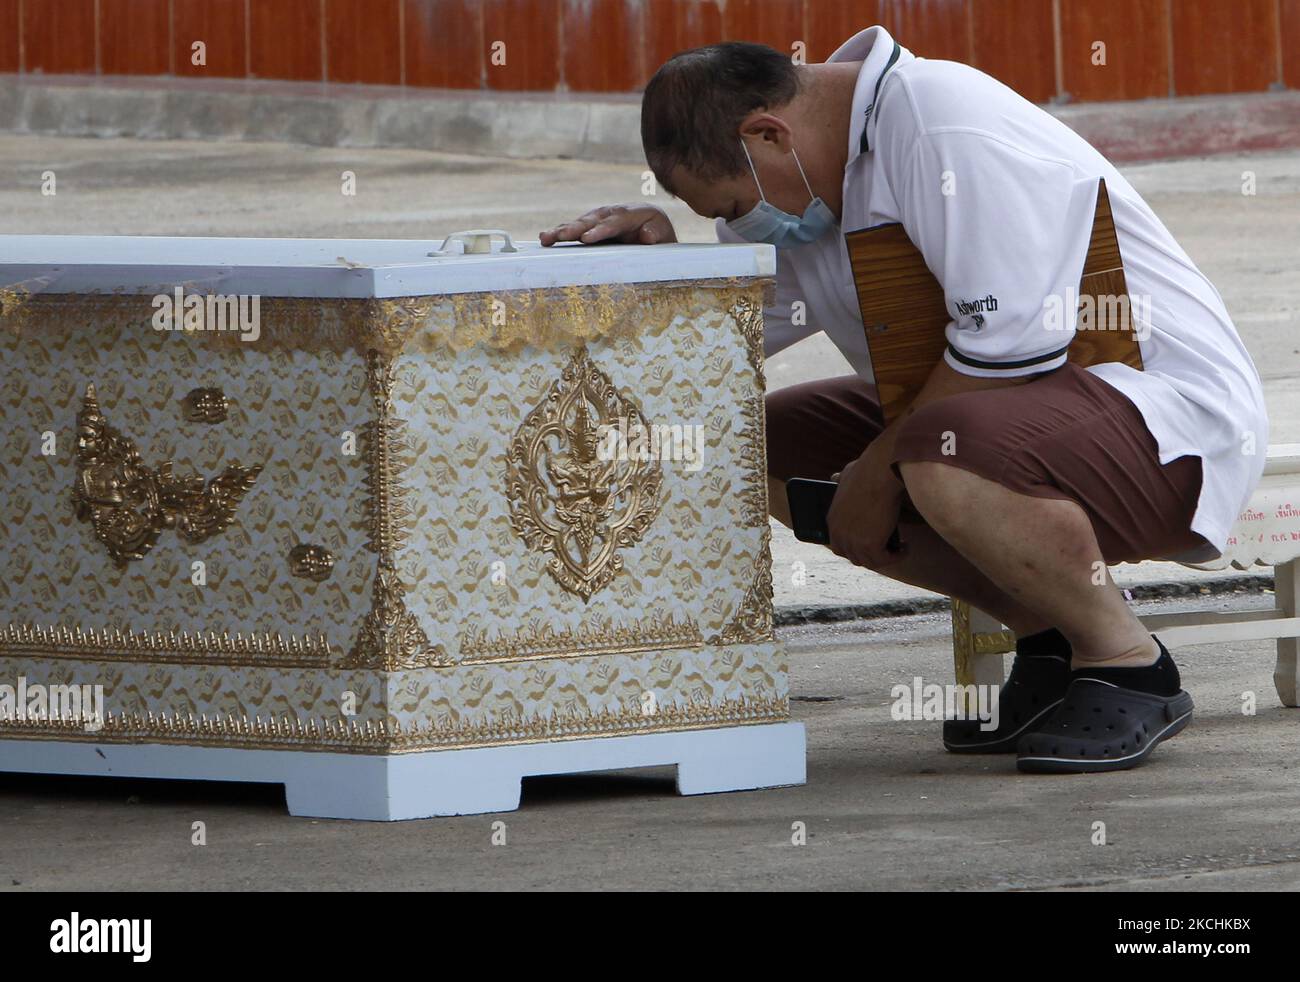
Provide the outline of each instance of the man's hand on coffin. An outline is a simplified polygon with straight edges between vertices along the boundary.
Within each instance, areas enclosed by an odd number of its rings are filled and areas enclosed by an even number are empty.
[[[901,561],[907,551],[905,543],[896,551],[890,551],[889,541],[897,525],[905,488],[894,474],[877,440],[860,457],[846,466],[839,476],[839,485],[828,513],[827,522],[832,552],[860,566],[877,569]]]
[[[588,245],[602,243],[642,244],[647,245],[677,242],[675,231],[668,216],[658,207],[642,204],[604,206],[594,209],[576,219],[540,233],[539,238],[541,245],[549,247],[559,242],[575,241]]]

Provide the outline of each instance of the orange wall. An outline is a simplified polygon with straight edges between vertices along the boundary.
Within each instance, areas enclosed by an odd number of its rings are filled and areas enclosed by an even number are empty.
[[[677,50],[725,39],[759,40],[787,52],[803,41],[809,62],[823,60],[845,38],[863,26],[880,22],[918,55],[964,60],[990,72],[1035,101],[1064,98],[1088,101],[1267,90],[1280,85],[1300,88],[1300,0],[0,0],[0,72],[207,76],[502,90],[632,92],[640,88],[658,64]],[[191,65],[191,44],[197,39],[207,43],[207,65]],[[1094,43],[1105,42],[1106,65],[1093,65]],[[494,45],[504,44],[505,65],[493,64]]]

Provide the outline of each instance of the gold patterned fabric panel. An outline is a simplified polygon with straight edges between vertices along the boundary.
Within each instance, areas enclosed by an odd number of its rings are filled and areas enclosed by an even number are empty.
[[[386,687],[380,676],[366,671],[297,670],[250,666],[237,667],[59,660],[18,656],[0,656],[0,677],[13,686],[21,677],[30,685],[103,685],[105,731],[111,731],[114,723],[134,722],[137,730],[161,736],[169,728],[181,733],[217,735],[206,724],[219,721],[232,728],[237,724],[255,726],[275,720],[279,726],[299,731],[314,723],[319,730],[383,727],[386,713]],[[89,738],[80,722],[54,720],[39,722],[0,718],[0,736],[22,733],[36,735],[61,733],[68,739]],[[238,745],[233,733],[220,743]],[[247,745],[262,745],[251,738]]]
[[[511,354],[481,349],[457,355],[438,350],[399,358],[393,395],[399,415],[406,420],[411,453],[405,476],[415,514],[397,565],[410,589],[406,604],[457,661],[511,660],[552,653],[558,636],[570,642],[572,655],[714,640],[732,624],[767,561],[765,481],[762,472],[762,421],[747,411],[761,404],[747,339],[729,312],[717,309],[719,290],[674,290],[675,314],[651,323],[634,339]],[[587,399],[588,426],[631,414],[652,425],[678,425],[700,440],[698,467],[686,460],[657,460],[651,469],[630,460],[612,470],[596,460],[583,464],[576,410],[567,404],[576,367],[594,375]],[[602,483],[616,492],[597,525],[606,537],[630,530],[614,557],[587,580],[555,559],[562,548],[577,556],[583,532],[580,505],[595,507]],[[530,439],[546,449],[532,461],[517,457]],[[727,641],[756,640],[759,634],[745,630]],[[546,500],[529,516],[531,500]]]
[[[472,730],[489,724],[556,719],[606,719],[605,733],[633,732],[657,723],[672,729],[673,709],[754,705],[766,721],[788,717],[788,683],[785,656],[769,643],[608,655],[598,658],[556,658],[508,665],[464,666],[454,673],[406,673],[389,676],[389,718],[402,729]]]
[[[787,663],[772,644],[637,653],[593,659],[558,658],[512,665],[489,665],[380,675],[366,671],[294,670],[49,661],[0,656],[0,676],[51,686],[93,683],[105,685],[105,723],[92,737],[97,741],[188,743],[249,748],[330,749],[375,753],[472,746],[788,720]],[[0,736],[86,740],[85,728],[71,723],[0,720]]]
[[[5,373],[0,378],[0,406],[5,424],[0,463],[0,624],[19,627],[147,633],[151,642],[119,645],[122,654],[157,651],[172,631],[202,638],[219,664],[222,651],[269,657],[309,643],[345,649],[370,600],[373,563],[366,554],[362,451],[344,453],[345,433],[359,433],[372,414],[359,355],[262,350],[256,345],[221,349],[189,336],[153,331],[147,320],[78,318],[69,312],[66,323],[24,332],[0,331]],[[218,534],[197,543],[165,531],[142,558],[117,564],[89,521],[78,521],[72,508],[79,474],[76,430],[89,382],[94,384],[99,414],[135,446],[150,472],[171,461],[175,496],[187,494],[183,480],[212,481],[230,467],[262,467]],[[288,555],[302,541],[327,548],[338,563],[324,583],[292,575]],[[228,403],[213,422],[195,421],[192,391],[219,387]],[[194,561],[203,561],[206,586],[193,585]],[[213,510],[199,501],[194,520]],[[92,486],[106,482],[87,472],[88,486]]]

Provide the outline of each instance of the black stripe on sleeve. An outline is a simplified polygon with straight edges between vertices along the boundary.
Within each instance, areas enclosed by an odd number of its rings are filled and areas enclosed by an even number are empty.
[[[1052,352],[1031,358],[1012,362],[991,362],[978,360],[965,355],[953,347],[950,342],[948,346],[948,351],[954,359],[963,364],[972,367],[993,370],[1011,370],[1029,367],[1053,361],[1065,355],[1069,348],[1068,344]]]

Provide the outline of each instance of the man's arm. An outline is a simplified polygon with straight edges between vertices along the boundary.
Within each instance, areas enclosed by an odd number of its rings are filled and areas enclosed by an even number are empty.
[[[956,394],[1023,384],[1035,377],[984,378],[961,374],[941,360],[936,365],[914,402],[883,430],[858,460],[844,467],[828,518],[831,551],[859,565],[876,569],[899,560],[904,552],[889,552],[886,545],[897,524],[904,488],[890,466],[899,429],[905,420],[920,407]]]

